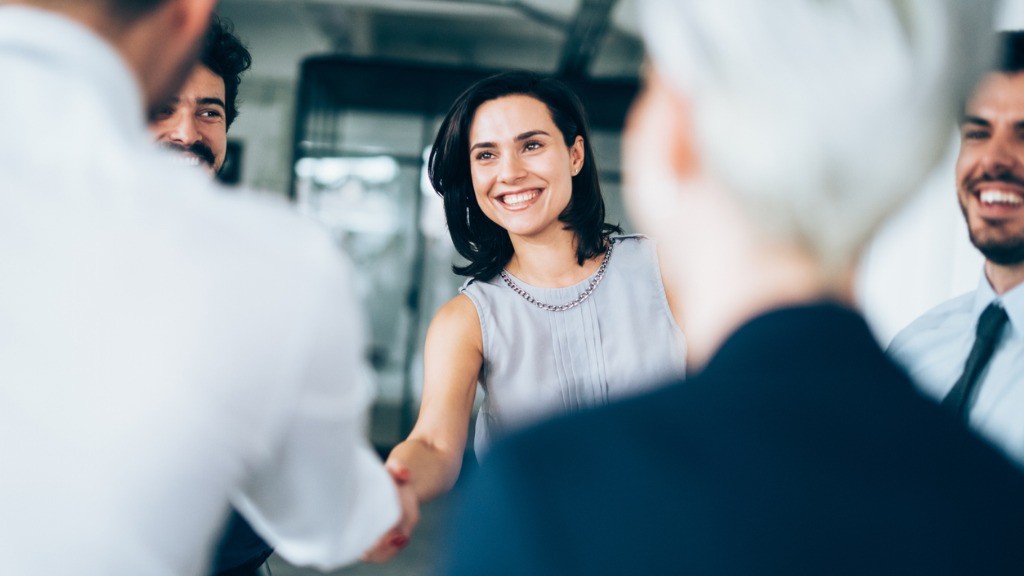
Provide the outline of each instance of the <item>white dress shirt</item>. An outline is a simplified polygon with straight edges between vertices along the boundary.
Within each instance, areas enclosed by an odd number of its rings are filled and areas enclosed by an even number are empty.
[[[982,312],[989,303],[998,300],[1006,310],[1009,320],[1001,332],[992,357],[982,375],[975,401],[969,415],[970,426],[1001,448],[1014,460],[1024,466],[1024,283],[1000,296],[996,294],[983,273],[978,288],[974,291],[945,302],[920,317],[899,333],[890,344],[889,353],[904,365],[924,393],[939,401],[950,391],[961,374],[975,339],[976,326]]]
[[[195,574],[202,570],[230,499],[279,553],[292,562],[328,568],[352,561],[399,518],[393,484],[365,439],[365,414],[373,392],[365,376],[360,316],[348,289],[349,272],[329,238],[283,205],[217,189],[201,170],[173,164],[174,155],[156,148],[147,134],[140,87],[116,51],[87,29],[67,19],[36,9],[0,6],[0,340],[0,565],[6,574]]]

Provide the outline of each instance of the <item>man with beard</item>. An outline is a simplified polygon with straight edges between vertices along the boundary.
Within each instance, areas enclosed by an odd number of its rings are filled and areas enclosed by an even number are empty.
[[[401,517],[394,483],[363,435],[372,389],[364,378],[363,341],[348,268],[331,238],[286,207],[222,191],[204,175],[168,161],[167,152],[156,149],[146,128],[147,113],[176,93],[194,66],[216,0],[5,0],[0,6],[0,123],[7,138],[0,139],[0,478],[0,559],[11,574],[199,574],[232,503],[288,561],[329,569],[355,560]],[[401,488],[408,515],[415,519],[414,496]]]
[[[227,132],[238,113],[236,102],[241,74],[251,66],[251,54],[233,32],[231,26],[214,14],[198,62],[178,93],[151,114],[150,129],[157,141],[181,153],[189,165],[202,165],[212,174],[218,173],[224,162],[226,150]],[[224,532],[214,553],[211,576],[245,576],[255,574],[273,551],[237,511],[232,510]]]
[[[888,351],[903,363],[922,389],[1019,463],[1024,464],[1024,279],[1024,32],[1006,32],[999,34],[997,66],[981,80],[966,103],[960,121],[960,149],[956,167],[957,195],[973,245],[985,256],[984,270],[977,289],[941,304],[910,324],[895,337]]]
[[[182,152],[190,165],[203,165],[215,175],[223,167],[227,146],[227,133],[238,114],[236,102],[241,74],[251,66],[251,55],[227,24],[214,15],[198,63],[178,93],[153,113],[150,120],[150,129],[157,141]]]

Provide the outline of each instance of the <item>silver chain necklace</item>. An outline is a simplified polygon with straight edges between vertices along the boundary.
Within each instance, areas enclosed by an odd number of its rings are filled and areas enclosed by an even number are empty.
[[[522,297],[528,302],[543,310],[554,312],[562,312],[573,308],[579,305],[589,298],[601,281],[604,275],[611,256],[613,243],[609,242],[604,258],[597,272],[585,290],[575,299],[567,303],[559,305],[554,305],[543,303],[538,301],[525,290],[515,283],[504,269],[499,273],[503,280],[511,289]]]

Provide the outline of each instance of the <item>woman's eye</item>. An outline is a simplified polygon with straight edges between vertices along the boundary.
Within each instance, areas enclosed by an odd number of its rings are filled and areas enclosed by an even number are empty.
[[[524,148],[526,150],[534,150],[538,149],[542,147],[542,143],[535,141],[529,141],[525,143]]]
[[[493,158],[494,157],[493,153],[485,151],[477,154],[476,157],[477,160],[488,160]]]

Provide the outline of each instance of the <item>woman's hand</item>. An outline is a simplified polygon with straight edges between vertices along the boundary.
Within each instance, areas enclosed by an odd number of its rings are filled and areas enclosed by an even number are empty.
[[[408,469],[390,459],[385,465],[396,485],[402,512],[398,523],[382,536],[372,548],[363,554],[362,558],[363,562],[382,563],[389,561],[408,544],[411,535],[420,518],[419,501],[410,482],[410,473]]]

